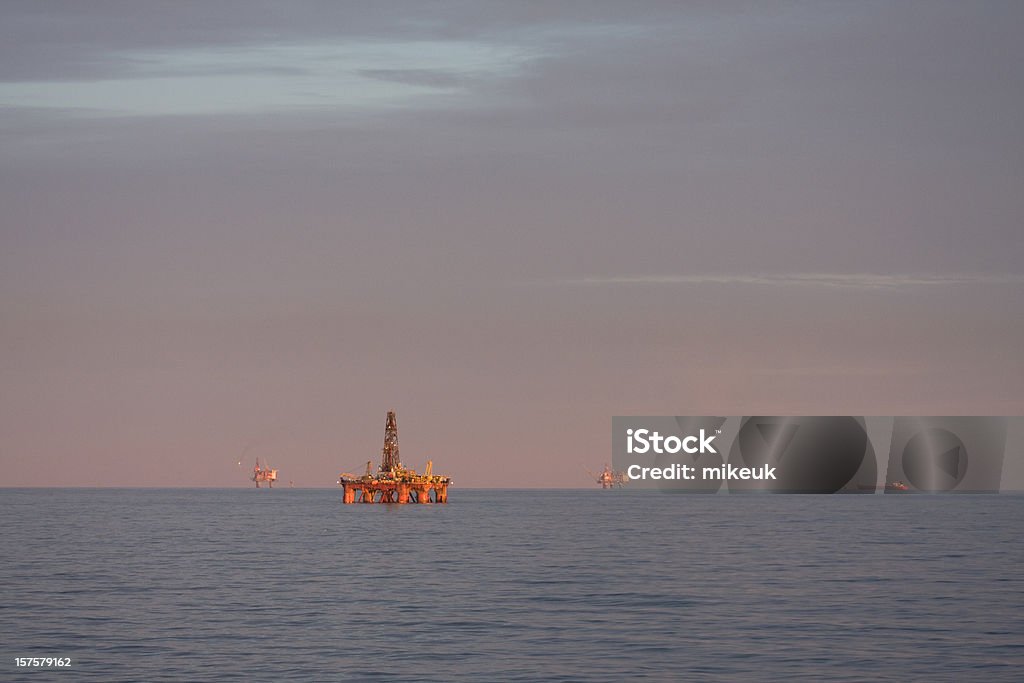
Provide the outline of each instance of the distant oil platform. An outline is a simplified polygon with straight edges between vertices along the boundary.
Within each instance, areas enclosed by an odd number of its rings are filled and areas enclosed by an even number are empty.
[[[269,488],[273,488],[273,484],[277,479],[278,471],[270,467],[269,463],[265,463],[265,466],[261,467],[259,460],[257,457],[251,480],[255,482],[256,488],[260,488],[261,483],[266,483]]]
[[[608,464],[605,464],[604,469],[601,473],[595,475],[595,473],[588,471],[591,476],[595,478],[596,483],[600,484],[603,489],[609,489],[617,487],[622,487],[627,483],[628,479],[625,473],[613,470]]]
[[[376,474],[372,470],[372,461],[367,462],[365,474],[360,477],[346,473],[340,475],[338,482],[343,488],[343,503],[348,504],[357,502],[364,503],[426,504],[435,503],[447,503],[447,489],[453,483],[451,477],[432,474],[432,460],[427,460],[425,472],[420,474],[403,466],[399,456],[397,421],[394,410],[387,413],[381,463]]]

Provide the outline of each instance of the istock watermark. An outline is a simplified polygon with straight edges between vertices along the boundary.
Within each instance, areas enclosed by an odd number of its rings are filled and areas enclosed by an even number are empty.
[[[612,418],[613,473],[631,487],[687,492],[884,493],[987,493],[999,491],[1008,435],[1024,438],[1024,418],[997,416],[637,416]],[[1016,453],[1024,444],[1015,444]]]
[[[681,451],[690,454],[710,452],[717,453],[711,443],[717,435],[706,436],[705,430],[701,429],[698,436],[688,436],[681,438],[675,435],[663,436],[658,432],[645,429],[627,429],[627,452],[631,454],[644,454],[650,451],[657,454],[669,453],[674,454]],[[692,445],[699,443],[699,447]]]

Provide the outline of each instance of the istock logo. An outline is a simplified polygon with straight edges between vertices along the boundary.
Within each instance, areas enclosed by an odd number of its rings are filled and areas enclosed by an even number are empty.
[[[691,435],[681,439],[674,435],[664,437],[657,431],[651,432],[647,429],[631,429],[626,429],[627,441],[627,454],[644,454],[651,452],[658,454],[675,454],[681,451],[689,454],[704,453],[718,453],[711,443],[717,435],[706,436],[705,430],[701,429],[698,436]]]

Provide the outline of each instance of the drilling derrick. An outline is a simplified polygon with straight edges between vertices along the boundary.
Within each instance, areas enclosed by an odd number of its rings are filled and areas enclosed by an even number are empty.
[[[367,463],[365,475],[358,477],[345,473],[340,474],[338,482],[344,489],[343,502],[349,504],[358,501],[362,503],[424,503],[447,503],[447,487],[453,483],[449,476],[433,474],[433,461],[428,459],[424,475],[403,466],[399,455],[397,421],[394,411],[388,411],[386,421],[381,461],[377,474],[372,473],[372,461]]]
[[[394,473],[402,468],[402,466],[399,455],[398,436],[396,417],[394,411],[388,411],[386,420],[384,440],[380,469],[381,473]]]

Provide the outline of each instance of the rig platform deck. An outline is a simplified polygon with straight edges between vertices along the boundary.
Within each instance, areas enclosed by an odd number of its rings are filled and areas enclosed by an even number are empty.
[[[378,481],[364,482],[356,480],[340,482],[344,489],[343,502],[349,504],[357,502],[357,493],[359,503],[385,503],[404,504],[413,503],[418,504],[447,503],[447,493],[448,483],[419,483]]]

